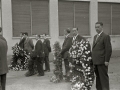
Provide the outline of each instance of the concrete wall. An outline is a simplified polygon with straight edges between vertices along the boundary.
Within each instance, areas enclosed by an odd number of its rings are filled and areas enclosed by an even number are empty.
[[[11,47],[17,42],[19,42],[19,38],[16,38],[12,37],[12,15],[11,0],[1,0],[2,6],[2,21],[3,35],[6,39],[8,43],[9,48],[8,49],[8,55],[11,55],[12,53]],[[51,46],[53,45],[55,41],[59,41],[62,45],[64,39],[63,37],[59,37],[59,28],[58,13],[58,0],[49,0],[49,26],[50,36]],[[89,37],[88,38],[91,44],[92,44],[93,40],[93,36],[96,34],[95,27],[95,22],[99,21],[98,20],[98,1],[101,2],[110,2],[114,1],[118,3],[120,3],[120,0],[75,0],[78,1],[90,1],[90,32],[91,36]],[[119,39],[120,41],[120,36],[111,36],[111,41],[113,49],[114,50],[119,50],[120,48],[120,44]],[[69,1],[73,1],[71,0],[66,0]],[[34,42],[35,44],[35,39]]]

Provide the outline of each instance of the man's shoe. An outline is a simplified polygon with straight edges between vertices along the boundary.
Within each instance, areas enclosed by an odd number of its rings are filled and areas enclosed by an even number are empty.
[[[43,70],[46,71],[48,70]]]
[[[36,76],[44,76],[44,74],[39,74]]]
[[[28,72],[26,72],[25,75],[27,77],[34,75],[34,73]]]

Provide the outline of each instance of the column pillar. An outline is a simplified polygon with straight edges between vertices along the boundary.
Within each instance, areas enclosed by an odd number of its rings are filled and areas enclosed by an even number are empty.
[[[53,45],[55,41],[58,41],[59,33],[58,19],[58,0],[49,0],[49,26],[50,32],[51,42]]]
[[[93,41],[93,38],[96,33],[95,26],[95,24],[98,20],[98,1],[96,0],[91,0],[90,3],[90,31],[91,37],[90,41],[92,42],[90,42],[92,45]]]

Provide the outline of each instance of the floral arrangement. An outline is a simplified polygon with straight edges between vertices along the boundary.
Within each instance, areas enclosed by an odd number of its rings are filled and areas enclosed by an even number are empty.
[[[53,46],[53,52],[54,58],[53,62],[54,66],[54,72],[53,70],[54,75],[51,77],[50,81],[56,83],[60,82],[63,78],[62,65],[62,58],[58,56],[61,50],[61,48],[59,42],[56,41],[54,45]]]
[[[11,66],[10,64],[9,69],[15,70],[16,71],[23,70],[27,70],[28,68],[28,60],[30,59],[30,55],[27,53],[25,52],[27,51],[25,51],[21,48],[20,47],[18,44],[14,44],[16,45],[12,47],[13,52],[13,56],[11,62]]]
[[[94,70],[92,62],[90,47],[90,46],[89,42],[83,39],[80,42],[76,40],[73,41],[73,44],[69,51],[70,56],[71,60],[70,61],[70,65],[71,69],[70,72],[72,75],[72,85],[71,89],[74,90],[91,90],[92,84],[93,86],[94,78]]]

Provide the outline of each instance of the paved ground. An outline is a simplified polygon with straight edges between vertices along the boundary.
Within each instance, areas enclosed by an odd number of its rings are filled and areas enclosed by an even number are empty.
[[[39,77],[36,75],[29,77],[25,77],[24,74],[26,71],[9,71],[8,75],[7,76],[7,81],[6,90],[70,90],[70,84],[72,83],[67,83],[64,81],[60,82],[62,83],[56,83],[58,84],[50,82],[50,78],[53,74],[53,72],[51,71],[52,72],[47,72],[46,71],[45,76],[41,77]],[[115,58],[111,58],[111,60],[109,68],[110,86],[111,90],[120,90],[120,56],[119,58],[117,57]],[[54,68],[52,63],[50,63],[51,67],[51,70]],[[95,83],[92,88],[92,90],[96,90],[95,87]]]

